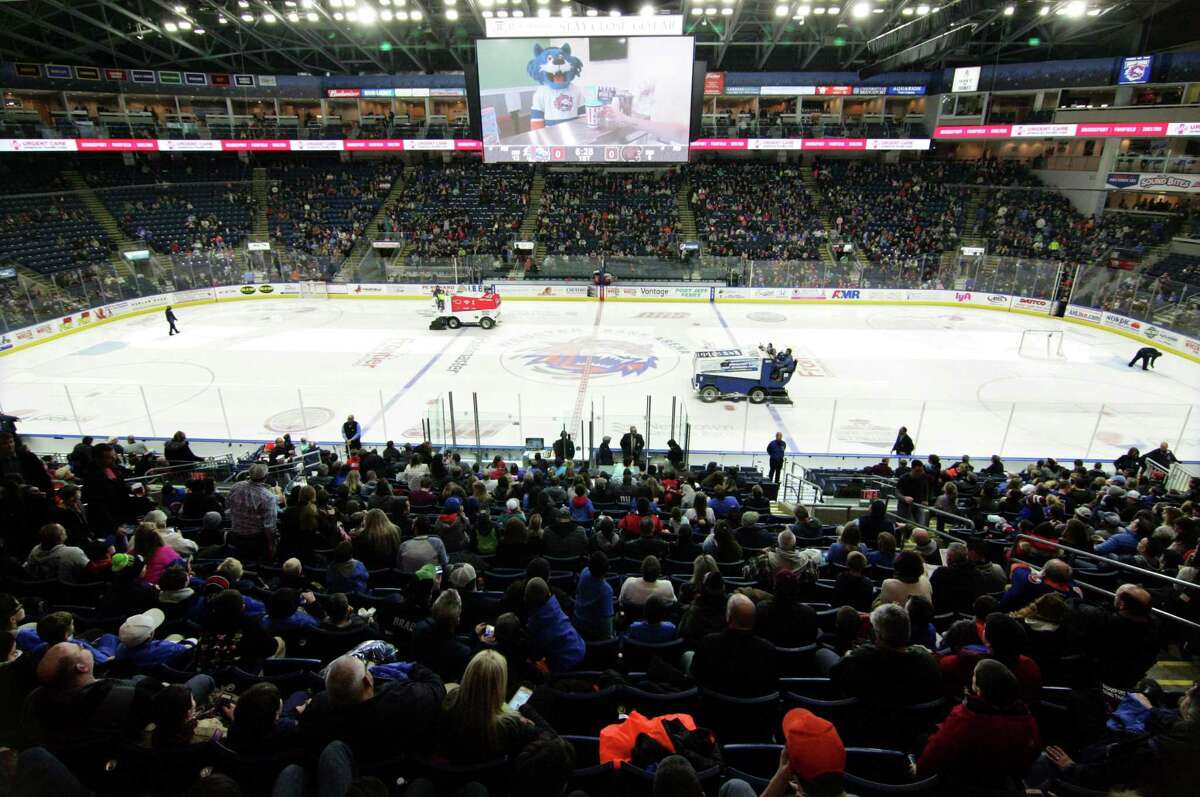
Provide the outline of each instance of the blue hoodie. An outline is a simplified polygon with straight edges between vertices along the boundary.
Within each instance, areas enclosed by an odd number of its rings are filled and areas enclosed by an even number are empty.
[[[329,593],[341,593],[352,594],[368,592],[369,574],[363,563],[352,558],[349,562],[331,565],[327,571],[326,584]]]
[[[527,625],[535,655],[544,656],[551,670],[558,672],[567,671],[578,665],[584,658],[586,651],[585,643],[562,610],[556,597],[552,595],[542,606],[530,612]]]
[[[68,641],[90,651],[96,663],[100,664],[105,663],[112,659],[117,650],[120,643],[115,634],[103,634],[93,644],[81,639],[72,638]],[[25,653],[36,655],[43,653],[49,646],[37,633],[33,628],[19,629],[16,635],[17,646]]]
[[[1116,557],[1136,554],[1139,540],[1136,534],[1128,530],[1122,530],[1095,547],[1094,552],[1099,555]]]
[[[141,645],[131,648],[122,643],[117,647],[115,656],[116,662],[130,662],[137,671],[148,670],[160,664],[172,664],[185,663],[193,650],[192,646],[164,640],[152,639]]]
[[[607,619],[613,616],[613,591],[611,586],[605,579],[592,576],[589,569],[585,567],[580,574],[576,591],[574,611],[576,620],[588,626],[603,624]]]

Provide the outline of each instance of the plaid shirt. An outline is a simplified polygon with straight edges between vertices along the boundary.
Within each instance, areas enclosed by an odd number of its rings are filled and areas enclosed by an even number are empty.
[[[276,520],[278,508],[276,495],[262,483],[248,480],[236,485],[228,494],[228,504],[231,514],[232,533],[241,536],[272,533],[276,527]]]

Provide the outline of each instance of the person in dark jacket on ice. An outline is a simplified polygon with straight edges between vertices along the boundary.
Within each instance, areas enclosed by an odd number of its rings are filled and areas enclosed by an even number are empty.
[[[915,447],[912,438],[908,435],[906,427],[900,427],[894,444],[890,451],[895,453],[900,456],[910,456],[913,452]]]
[[[1127,367],[1132,367],[1140,360],[1142,363],[1142,370],[1145,371],[1148,367],[1153,367],[1156,360],[1164,353],[1152,347],[1143,347],[1137,351],[1132,360],[1129,362]]]

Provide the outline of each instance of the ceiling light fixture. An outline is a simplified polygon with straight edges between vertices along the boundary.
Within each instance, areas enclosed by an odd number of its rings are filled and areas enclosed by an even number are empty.
[[[167,21],[169,22],[164,23],[164,29],[168,32],[174,33],[179,29],[176,23],[172,21]]]
[[[865,2],[858,2],[853,7],[852,12],[852,16],[857,19],[861,19],[867,17],[871,11],[871,7],[869,3]]]
[[[191,22],[186,20],[180,20],[177,24],[180,30],[187,31],[191,30],[192,26]]]
[[[775,16],[780,17],[787,15],[789,9],[787,5],[777,5],[775,8]]]
[[[314,23],[319,21],[319,15],[316,13],[311,11],[306,13],[306,20]]]
[[[656,8],[652,5],[649,4],[642,6],[638,13],[642,16],[654,16],[656,13]]]
[[[1006,7],[1003,12],[1005,16],[1013,16],[1015,12],[1015,7],[1011,5]]]
[[[255,21],[253,14],[247,13],[243,13],[240,18],[245,22],[250,23]]]
[[[459,14],[457,10],[453,8],[450,8],[445,11],[445,18],[450,21],[455,21],[459,19]]]

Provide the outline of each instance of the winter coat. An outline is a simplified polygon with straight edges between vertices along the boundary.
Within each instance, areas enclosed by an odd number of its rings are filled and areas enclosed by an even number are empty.
[[[567,671],[578,665],[584,657],[586,650],[585,643],[562,610],[556,597],[552,596],[542,606],[530,611],[527,624],[531,645],[539,657],[545,657],[552,671]]]
[[[997,708],[976,697],[970,697],[954,709],[926,744],[917,762],[917,777],[926,777],[935,773],[958,781],[990,786],[1002,783],[1007,778],[1019,779],[1038,756],[1041,746],[1037,722],[1021,702],[1004,709]]]
[[[326,584],[329,593],[342,593],[351,594],[368,592],[369,574],[364,564],[356,559],[352,559],[348,561],[331,565],[326,573]]]

